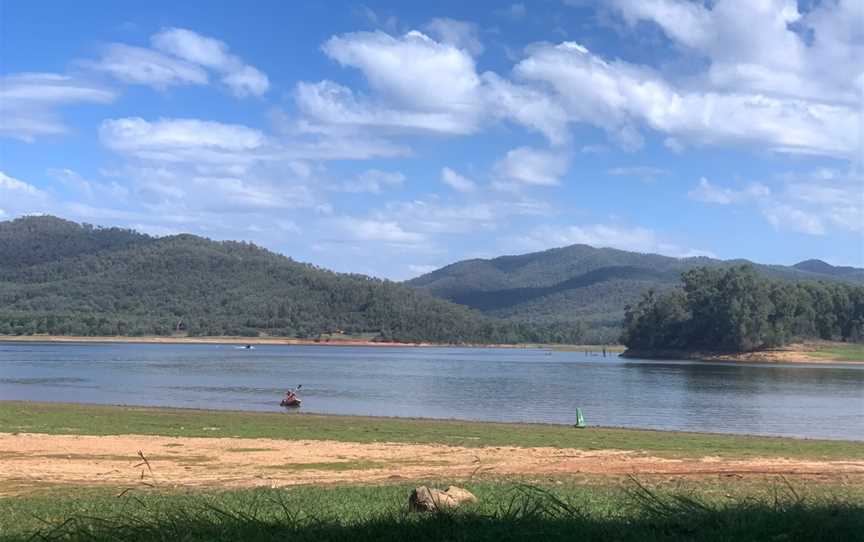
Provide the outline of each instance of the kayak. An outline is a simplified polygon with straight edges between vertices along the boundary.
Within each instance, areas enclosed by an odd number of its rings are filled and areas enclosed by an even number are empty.
[[[296,398],[290,400],[284,399],[280,402],[280,406],[285,407],[299,407],[301,404],[301,400]]]

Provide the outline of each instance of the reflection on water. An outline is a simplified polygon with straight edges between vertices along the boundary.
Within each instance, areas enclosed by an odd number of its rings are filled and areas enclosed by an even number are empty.
[[[670,361],[636,361],[571,352],[548,353],[540,350],[422,348],[364,348],[297,346],[259,346],[252,351],[217,345],[31,344],[5,344],[0,351],[0,398],[7,399],[261,410],[276,410],[284,389],[302,384],[303,412],[563,423],[573,423],[577,406],[582,408],[591,424],[612,426],[853,439],[864,440],[864,366],[769,365]]]

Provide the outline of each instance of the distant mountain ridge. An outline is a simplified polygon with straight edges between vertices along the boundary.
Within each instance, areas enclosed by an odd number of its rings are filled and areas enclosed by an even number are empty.
[[[451,342],[504,342],[521,340],[511,334],[514,325],[495,321],[469,309],[397,283],[359,275],[335,273],[241,242],[218,242],[188,234],[157,238],[130,230],[84,225],[49,216],[34,216],[0,223],[0,334],[115,335],[165,335],[179,331],[194,335],[269,335],[313,338],[321,334],[348,333],[393,340]]]
[[[616,333],[624,314],[625,305],[636,302],[647,290],[665,291],[679,283],[680,274],[692,268],[751,264],[762,274],[769,277],[790,280],[827,280],[864,284],[864,269],[832,266],[820,260],[808,260],[792,266],[754,264],[745,260],[719,260],[705,257],[679,258],[577,244],[539,252],[486,259],[474,259],[457,262],[408,281],[407,285],[427,291],[439,297],[480,310],[489,315],[517,321],[541,323],[581,321],[611,337]]]

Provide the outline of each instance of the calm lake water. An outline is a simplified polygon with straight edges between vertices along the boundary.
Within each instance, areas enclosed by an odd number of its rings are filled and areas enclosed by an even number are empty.
[[[576,408],[581,406],[590,425],[864,440],[864,366],[723,364],[677,361],[636,361],[571,352],[501,349],[329,347],[323,346],[259,346],[252,350],[215,345],[62,344],[0,343],[0,399],[97,403],[275,411],[284,389],[302,384],[303,412],[507,421],[573,423]]]

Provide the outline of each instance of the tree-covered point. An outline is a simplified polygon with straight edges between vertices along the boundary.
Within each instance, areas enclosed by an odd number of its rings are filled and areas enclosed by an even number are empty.
[[[542,326],[503,322],[407,286],[361,275],[336,273],[290,259],[245,242],[215,242],[188,234],[157,238],[127,230],[82,225],[52,217],[32,217],[0,223],[0,335],[40,334],[98,336],[170,335],[179,331],[194,336],[279,336],[305,338],[331,333],[372,335],[383,340],[443,342],[447,343],[580,342],[580,326]]]
[[[769,279],[761,276],[749,265],[730,268],[697,268],[682,274],[682,287],[661,295],[649,291],[637,304],[626,308],[625,327],[621,340],[630,349],[648,352],[662,350],[748,351],[787,344],[795,339],[819,338],[827,340],[864,341],[864,287],[838,282],[804,282],[794,283]]]

